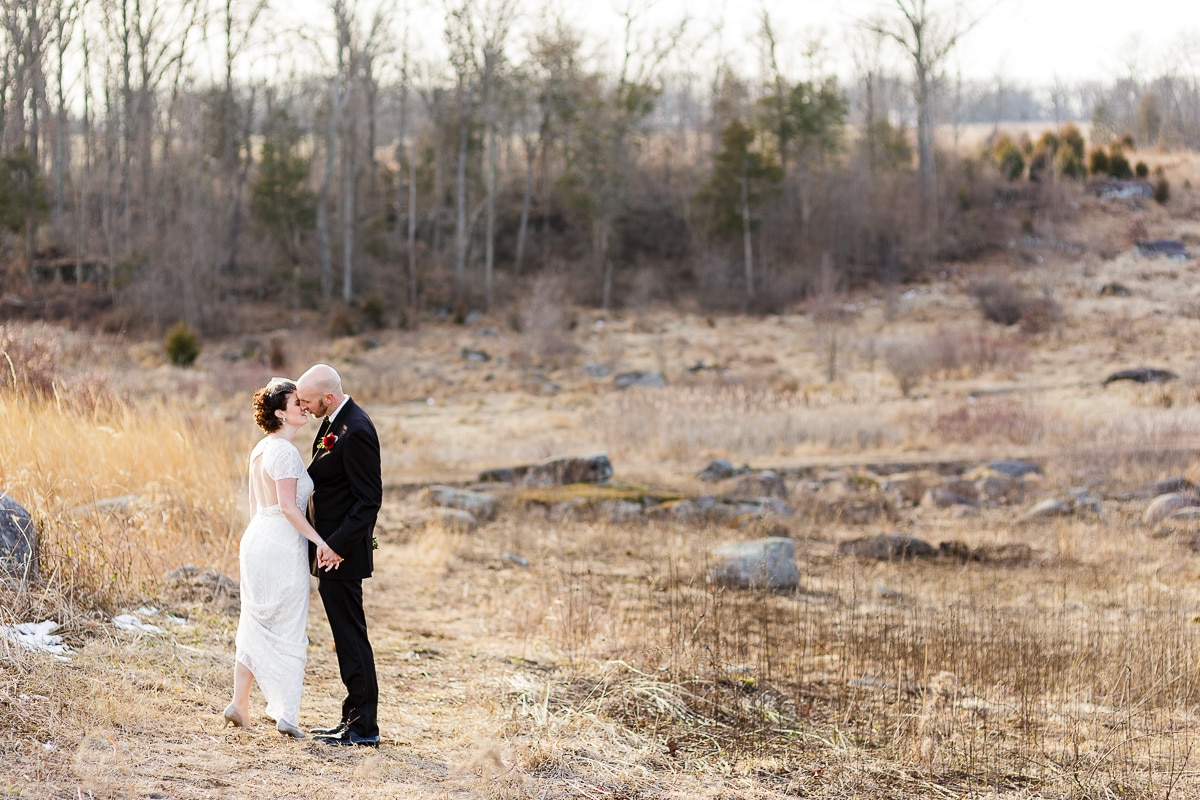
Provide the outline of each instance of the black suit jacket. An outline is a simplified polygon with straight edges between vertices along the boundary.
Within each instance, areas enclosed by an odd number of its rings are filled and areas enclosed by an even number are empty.
[[[368,415],[350,399],[338,414],[327,432],[337,437],[332,447],[318,449],[321,431],[313,443],[313,458],[307,470],[314,484],[309,518],[318,533],[334,551],[344,559],[339,568],[330,571],[316,570],[316,547],[310,543],[310,558],[314,574],[322,579],[347,580],[369,578],[373,570],[373,538],[377,517],[382,501],[382,488],[380,446],[376,430]]]

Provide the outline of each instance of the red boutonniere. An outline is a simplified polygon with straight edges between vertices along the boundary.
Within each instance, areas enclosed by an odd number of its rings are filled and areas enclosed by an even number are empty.
[[[332,451],[338,438],[335,434],[327,434],[319,441],[317,449],[320,450]]]

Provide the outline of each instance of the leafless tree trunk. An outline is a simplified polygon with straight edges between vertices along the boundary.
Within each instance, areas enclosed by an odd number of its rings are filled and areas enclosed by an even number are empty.
[[[446,125],[445,92],[435,88],[426,94],[426,108],[434,133],[433,174],[433,194],[427,217],[428,223],[431,227],[431,249],[440,262],[444,267],[444,246],[442,226],[442,206],[446,190],[446,141],[443,135]]]
[[[534,168],[537,149],[537,141],[527,136],[524,142],[525,160],[525,183],[518,229],[514,265],[514,277],[520,277],[524,257],[534,186]]]
[[[66,170],[68,137],[67,132],[68,120],[66,96],[66,53],[81,11],[80,0],[58,0],[53,7],[53,37],[55,52],[56,102],[56,119],[54,141],[53,174],[54,197],[53,202],[53,227],[57,238],[61,237],[65,202],[64,177]],[[81,280],[79,265],[75,267],[77,282]]]
[[[749,199],[748,178],[747,171],[744,164],[740,183],[741,193],[741,216],[743,239],[744,271],[747,295],[747,300],[753,300],[755,293],[754,268],[752,244],[752,230]]]
[[[401,241],[407,241],[407,301],[410,307],[415,307],[415,293],[411,290],[414,285],[414,241],[405,237],[405,227],[415,235],[415,198],[411,191],[415,186],[415,174],[412,170],[412,162],[416,159],[411,159],[408,152],[409,98],[410,81],[408,45],[408,20],[406,20],[404,39],[401,46],[402,57],[399,93],[398,133],[396,148],[397,175],[395,196],[396,218],[394,237],[398,246]]]
[[[29,87],[30,91],[28,136],[26,146],[35,170],[41,174],[41,112],[46,106],[45,57],[45,47],[48,34],[42,14],[41,0],[26,0],[26,40],[23,56],[26,67],[29,71]],[[38,208],[33,204],[27,204],[25,210],[24,231],[24,259],[28,277],[32,287],[32,271],[37,249]]]
[[[353,272],[356,220],[356,192],[357,152],[354,139],[354,129],[351,128],[342,139],[342,162],[341,166],[342,188],[341,204],[342,212],[342,257],[343,273],[342,300],[344,305],[349,306],[353,299]]]
[[[486,219],[485,226],[484,293],[486,306],[491,307],[494,293],[496,192],[498,105],[497,101],[498,85],[504,65],[504,47],[517,12],[518,0],[459,0],[447,10],[446,37],[455,71],[459,129],[458,162],[456,166],[456,232],[455,291],[457,304],[465,299],[465,257],[468,250],[466,214],[466,161],[468,157],[470,121],[475,111],[476,91],[482,94],[485,157],[483,165]]]
[[[454,271],[454,303],[461,306],[465,300],[465,273],[467,249],[467,202],[466,169],[474,89],[472,74],[475,64],[474,37],[472,27],[474,20],[474,2],[465,0],[457,7],[447,8],[447,25],[445,34],[455,75],[455,103],[457,139],[455,161],[455,248]]]
[[[325,134],[325,167],[318,190],[316,219],[320,281],[323,302],[327,304],[332,300],[333,281],[332,246],[329,215],[330,197],[339,149],[345,155],[352,152],[350,143],[343,143],[341,139],[343,119],[347,106],[364,72],[364,64],[375,55],[383,40],[391,8],[386,4],[376,9],[366,30],[360,33],[355,31],[357,15],[347,0],[332,0],[330,7],[333,16],[336,35],[334,73],[330,81],[330,109]],[[356,224],[353,197],[342,196],[341,205],[343,248],[343,300],[348,304],[353,298],[353,249]],[[354,190],[353,166],[342,159],[342,193]]]
[[[687,23],[686,19],[667,31],[661,32],[648,43],[640,40],[636,27],[644,8],[638,9],[628,6],[621,13],[624,24],[623,55],[615,86],[602,113],[609,118],[596,121],[601,129],[595,132],[599,150],[592,155],[600,159],[591,166],[595,209],[593,213],[593,257],[596,264],[603,272],[602,305],[606,310],[611,307],[614,278],[614,266],[610,251],[612,233],[632,166],[634,144],[632,140],[650,107],[643,100],[652,97],[664,62],[679,42]]]
[[[226,273],[237,273],[239,245],[244,216],[244,192],[253,158],[249,135],[254,117],[254,97],[253,92],[243,115],[239,115],[234,82],[235,62],[250,44],[258,20],[267,7],[267,0],[255,0],[251,4],[242,0],[237,3],[237,11],[243,14],[240,20],[236,13],[234,0],[224,0],[223,17],[225,83],[223,100],[224,112],[222,135],[222,162],[224,177],[228,187],[229,221],[225,267]]]
[[[918,166],[921,190],[921,205],[927,234],[935,237],[938,230],[937,181],[933,139],[934,123],[933,109],[934,97],[934,83],[946,59],[963,38],[981,21],[982,17],[969,15],[963,0],[954,0],[949,15],[930,7],[930,0],[893,0],[901,18],[891,22],[879,21],[867,23],[869,29],[896,43],[908,58],[913,71],[913,92],[917,113]]]
[[[490,308],[493,302],[494,290],[496,194],[496,168],[497,132],[495,88],[497,64],[500,54],[494,51],[487,51],[484,56],[484,98],[486,162],[485,175],[486,207],[485,252],[485,308]]]

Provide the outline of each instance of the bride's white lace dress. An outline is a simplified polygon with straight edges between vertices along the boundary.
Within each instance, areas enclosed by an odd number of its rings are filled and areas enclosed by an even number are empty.
[[[306,631],[310,591],[308,542],[281,513],[280,504],[265,505],[274,498],[273,480],[296,477],[296,498],[280,498],[280,502],[295,502],[300,509],[305,509],[314,485],[296,448],[285,439],[266,435],[254,448],[249,458],[249,488],[252,517],[242,537],[239,551],[241,608],[236,640],[236,659],[252,672],[267,703],[267,712],[273,719],[297,726],[308,641]]]

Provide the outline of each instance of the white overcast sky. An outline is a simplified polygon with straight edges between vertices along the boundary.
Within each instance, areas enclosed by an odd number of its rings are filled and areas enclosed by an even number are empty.
[[[1003,74],[1006,80],[1049,84],[1055,80],[1108,79],[1127,74],[1130,53],[1139,52],[1142,70],[1153,74],[1164,56],[1182,57],[1184,40],[1190,38],[1193,67],[1200,67],[1200,3],[1192,0],[967,0],[966,8],[986,13],[954,54],[964,76],[989,80]],[[846,52],[846,33],[870,16],[897,19],[895,0],[659,0],[654,11],[665,19],[688,10],[695,19],[693,34],[710,31],[731,51],[740,43],[746,45],[749,69],[755,65],[754,47],[762,8],[769,12],[781,42],[792,42],[798,54],[805,42],[818,35],[835,61]],[[611,0],[565,0],[568,6],[588,8],[597,21],[613,14]],[[944,0],[929,0],[929,8],[948,9],[952,5]]]
[[[1053,83],[1094,79],[1106,82],[1127,75],[1133,62],[1143,78],[1159,74],[1167,60],[1188,61],[1190,74],[1200,73],[1200,4],[1195,0],[963,0],[966,7],[983,18],[959,46],[949,67],[969,78],[1048,86]],[[779,42],[782,67],[797,77],[806,77],[803,54],[807,42],[819,39],[826,53],[826,67],[848,78],[852,72],[847,54],[848,35],[858,23],[873,16],[896,19],[896,0],[522,0],[527,12],[550,5],[560,8],[564,17],[584,31],[588,49],[616,48],[620,41],[620,22],[615,9],[632,3],[651,6],[644,16],[647,28],[663,27],[686,14],[691,18],[684,52],[695,72],[707,73],[722,55],[748,74],[759,69],[759,21],[764,8],[771,16]],[[415,33],[413,50],[425,59],[436,59],[441,50],[444,0],[395,0],[399,7],[409,7]],[[330,0],[274,0],[286,3],[287,13],[311,33],[328,28]],[[951,9],[954,0],[929,0],[930,8]],[[361,9],[385,0],[360,0]]]

